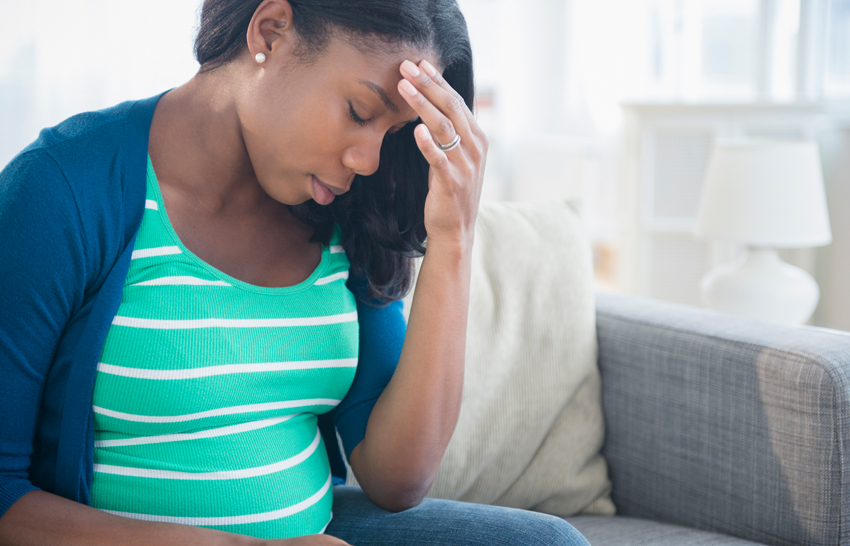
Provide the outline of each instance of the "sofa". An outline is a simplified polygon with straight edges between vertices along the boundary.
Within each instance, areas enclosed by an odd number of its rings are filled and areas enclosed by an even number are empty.
[[[483,203],[477,223],[467,353],[467,374],[461,418],[432,489],[432,496],[526,508],[560,515],[582,532],[594,546],[657,545],[850,545],[850,334],[811,327],[788,327],[755,322],[704,309],[635,297],[594,291],[590,245],[576,216],[564,205],[521,203]],[[533,367],[554,355],[556,366],[571,367],[570,359],[590,359],[592,374],[578,383],[573,394],[587,392],[585,403],[595,397],[590,407],[564,416],[571,404],[554,399],[558,415],[537,432],[526,434],[529,424],[510,422],[513,410],[559,379]],[[526,369],[530,381],[544,373],[550,375],[536,385],[513,379],[482,389],[480,383],[514,368]],[[577,504],[569,503],[592,489],[571,486],[592,466],[598,487]],[[489,411],[479,403],[494,389],[501,389]],[[533,491],[560,481],[561,494],[555,488],[536,498]],[[556,331],[569,328],[575,331],[559,343]],[[587,421],[598,422],[588,434],[578,434]],[[581,355],[558,358],[576,347],[582,346]],[[512,350],[504,338],[523,336]],[[509,322],[516,312],[525,313],[523,321]],[[587,453],[578,461],[569,458],[584,448]],[[552,443],[555,434],[567,439],[565,443]],[[579,467],[579,473],[565,470],[568,464]],[[590,335],[592,346],[579,339]],[[547,318],[529,326],[539,315]]]
[[[600,293],[596,295],[597,329],[606,433],[602,452],[607,461],[616,517],[580,516],[566,518],[595,546],[622,545],[850,545],[850,334],[808,327],[791,328],[750,321],[714,311],[629,296]]]

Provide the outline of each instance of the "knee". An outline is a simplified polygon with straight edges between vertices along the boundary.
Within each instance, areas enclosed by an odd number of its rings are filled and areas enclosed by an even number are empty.
[[[526,529],[527,537],[527,544],[537,546],[590,546],[589,543],[581,533],[566,521],[558,517],[542,514],[538,514],[539,516],[533,524]]]

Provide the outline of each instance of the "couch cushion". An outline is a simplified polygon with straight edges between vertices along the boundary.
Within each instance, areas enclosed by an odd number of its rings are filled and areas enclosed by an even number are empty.
[[[565,519],[584,535],[593,546],[741,546],[762,544],[724,535],[673,525],[660,523],[645,519],[621,517],[577,516]]]
[[[600,378],[597,363],[597,343],[591,248],[577,218],[566,205],[537,203],[485,203],[480,209],[474,245],[463,402],[458,424],[428,496],[530,509],[561,516],[579,513],[613,514],[615,508],[609,497],[610,488],[605,461],[599,453],[604,434]]]

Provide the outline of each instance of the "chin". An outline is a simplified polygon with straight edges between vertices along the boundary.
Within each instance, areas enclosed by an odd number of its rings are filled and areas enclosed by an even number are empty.
[[[308,201],[312,200],[312,195],[306,194],[302,191],[298,191],[299,188],[292,188],[290,184],[281,179],[281,177],[276,177],[271,184],[260,181],[260,187],[270,198],[279,203],[284,205],[293,206],[302,204]]]

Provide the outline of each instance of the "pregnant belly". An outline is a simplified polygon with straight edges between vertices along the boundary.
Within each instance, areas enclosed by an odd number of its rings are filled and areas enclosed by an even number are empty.
[[[327,454],[313,414],[300,414],[181,434],[120,438],[96,434],[91,502],[93,507],[125,517],[206,527],[262,538],[285,538],[322,532],[331,518],[332,492]]]

